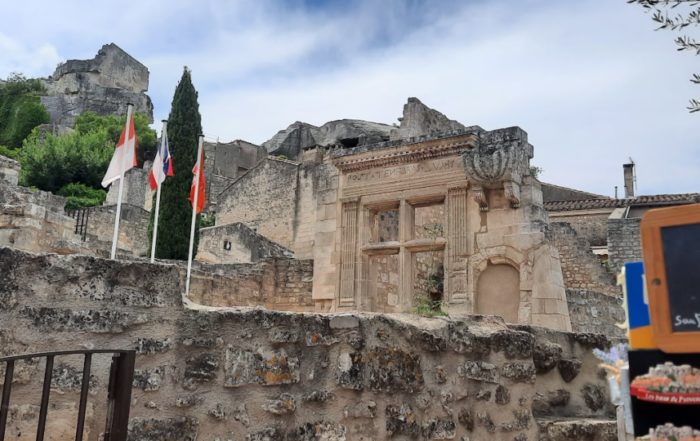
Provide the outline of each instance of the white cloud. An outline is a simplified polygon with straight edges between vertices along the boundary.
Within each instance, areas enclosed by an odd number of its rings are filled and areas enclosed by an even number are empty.
[[[653,32],[653,24],[640,8],[620,0],[580,0],[576,2],[554,2],[539,0],[420,3],[387,0],[380,9],[371,0],[358,0],[353,7],[310,9],[280,2],[232,1],[175,2],[109,3],[100,8],[50,4],[29,30],[10,23],[3,41],[12,57],[0,57],[0,74],[8,71],[6,59],[12,59],[13,70],[49,75],[58,56],[46,42],[50,42],[71,58],[92,57],[102,43],[114,41],[147,65],[151,72],[150,93],[156,105],[156,121],[168,114],[171,97],[184,65],[190,66],[199,95],[205,133],[225,139],[241,138],[260,143],[296,119],[318,124],[338,118],[356,118],[395,123],[407,96],[415,96],[452,118],[489,129],[517,125],[527,130],[535,147],[535,163],[544,167],[544,180],[612,195],[615,184],[621,186],[621,165],[630,155],[637,162],[639,187],[642,193],[698,191],[700,168],[698,116],[688,114],[684,108],[689,97],[700,95],[688,81],[698,58],[675,52],[672,33]],[[29,20],[28,8],[15,1],[9,13]],[[71,20],[56,19],[70,10]]]
[[[52,73],[54,68],[61,60],[57,50],[53,45],[46,43],[37,46],[27,47],[6,35],[0,33],[0,62],[0,72],[7,72],[8,74],[14,72],[22,73],[28,76],[47,76],[46,72]]]

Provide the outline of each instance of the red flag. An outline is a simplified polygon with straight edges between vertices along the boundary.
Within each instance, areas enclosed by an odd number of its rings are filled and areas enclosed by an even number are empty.
[[[197,205],[195,209],[197,214],[201,213],[205,204],[206,196],[205,189],[206,185],[203,168],[204,160],[204,150],[202,149],[200,157],[194,166],[192,172],[194,174],[189,197],[190,203],[194,206],[195,194],[198,188]]]
[[[132,114],[128,125],[129,137],[127,141],[126,137],[126,128],[122,132],[119,141],[116,146],[114,154],[111,160],[107,171],[102,181],[102,186],[107,187],[113,182],[120,178],[121,174],[138,165],[136,152],[138,147],[138,142],[134,125],[133,115]]]

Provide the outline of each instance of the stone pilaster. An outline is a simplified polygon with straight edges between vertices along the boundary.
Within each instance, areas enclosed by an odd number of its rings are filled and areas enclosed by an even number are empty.
[[[341,252],[340,275],[339,307],[353,307],[355,304],[355,274],[358,228],[357,224],[358,212],[358,201],[350,201],[342,203],[341,224]]]
[[[467,258],[469,251],[467,212],[467,187],[449,188],[446,202],[447,216],[447,244],[445,296],[445,301],[450,304],[464,303],[468,300],[467,287]]]

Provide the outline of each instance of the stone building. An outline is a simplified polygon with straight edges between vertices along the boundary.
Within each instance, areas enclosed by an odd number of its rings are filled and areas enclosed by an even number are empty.
[[[220,251],[235,239],[229,234],[231,224],[243,223],[260,235],[294,252],[296,259],[313,259],[314,274],[312,296],[316,310],[357,310],[403,312],[432,299],[442,300],[449,312],[499,314],[511,322],[530,323],[561,329],[571,329],[558,253],[545,236],[547,222],[539,182],[531,176],[529,162],[534,152],[523,129],[515,128],[486,131],[477,126],[463,127],[412,99],[406,104],[400,126],[390,133],[414,134],[416,130],[429,130],[424,136],[361,144],[359,135],[350,144],[345,137],[334,146],[302,145],[299,161],[269,156],[220,193],[216,206],[216,226],[208,231],[208,240],[199,247],[199,256],[216,257],[218,263],[234,262],[241,250]],[[288,153],[297,148],[287,143]]]

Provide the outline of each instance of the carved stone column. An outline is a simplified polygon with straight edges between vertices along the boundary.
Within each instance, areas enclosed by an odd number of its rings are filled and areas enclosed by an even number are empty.
[[[413,258],[412,254],[409,250],[402,246],[399,253],[399,303],[402,308],[410,308],[413,303]],[[401,200],[399,210],[399,242],[404,243],[413,238],[414,222],[414,208],[405,200]]]
[[[447,216],[447,246],[445,300],[449,303],[464,303],[468,300],[467,289],[467,257],[469,253],[469,237],[467,217],[467,187],[449,189],[446,202]]]
[[[358,220],[358,200],[345,202],[342,204],[341,221],[340,270],[339,308],[343,308],[354,307],[356,298],[355,293],[355,274],[358,231],[357,218]]]

